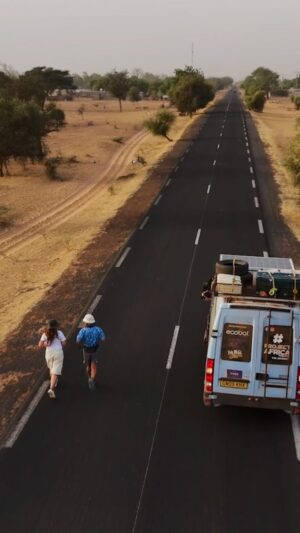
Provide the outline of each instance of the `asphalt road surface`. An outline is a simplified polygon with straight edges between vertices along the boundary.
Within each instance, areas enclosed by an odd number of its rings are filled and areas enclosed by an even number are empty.
[[[237,95],[230,91],[223,100],[206,113],[197,139],[191,143],[151,208],[99,290],[101,297],[94,314],[108,337],[101,356],[98,389],[93,393],[89,392],[83,370],[80,352],[73,339],[69,342],[66,355],[63,382],[56,401],[43,398],[13,447],[0,452],[0,531],[4,533],[82,533],[299,533],[300,465],[297,461],[290,417],[282,412],[234,408],[205,408],[202,402],[205,350],[201,344],[209,305],[200,299],[202,283],[211,275],[219,253],[261,255],[268,250],[259,198],[258,186],[244,112]]]

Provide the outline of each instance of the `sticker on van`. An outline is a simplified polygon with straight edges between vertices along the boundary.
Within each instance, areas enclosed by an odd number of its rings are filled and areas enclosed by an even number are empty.
[[[223,360],[232,360],[236,361],[249,362],[251,359],[251,354],[252,338],[253,326],[249,324],[237,324],[225,323],[223,329],[223,339],[222,343],[221,356]]]
[[[292,363],[292,346],[293,338],[292,331],[291,327],[287,326],[275,325],[265,326],[263,336],[263,362],[270,364],[283,364],[287,365]]]

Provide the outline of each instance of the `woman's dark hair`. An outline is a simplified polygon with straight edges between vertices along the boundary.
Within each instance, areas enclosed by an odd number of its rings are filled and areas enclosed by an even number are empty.
[[[52,343],[55,337],[58,337],[58,333],[57,330],[58,326],[58,322],[54,319],[50,319],[52,320],[49,320],[45,332],[47,339],[47,343],[49,347]]]

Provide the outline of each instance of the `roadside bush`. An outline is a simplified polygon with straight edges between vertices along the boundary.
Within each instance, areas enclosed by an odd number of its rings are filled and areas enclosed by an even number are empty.
[[[299,110],[300,108],[300,96],[297,96],[293,98],[293,102],[295,107],[295,109]]]
[[[58,167],[61,163],[62,161],[62,157],[56,156],[58,157],[53,157],[45,159],[45,164],[46,174],[49,179],[54,180],[58,180],[60,179],[57,172],[58,171]]]
[[[131,86],[128,92],[128,99],[132,102],[136,102],[141,100],[140,96],[140,92],[138,87],[134,86]]]
[[[249,109],[258,112],[262,112],[265,104],[266,98],[264,91],[257,91],[252,94],[248,94],[246,97],[246,102]]]
[[[66,165],[71,166],[69,165],[80,163],[75,155],[73,156],[66,157],[60,156],[50,157],[45,160],[45,164],[46,174],[49,179],[54,180],[58,180],[62,181],[63,178],[58,174],[58,169],[60,165]]]
[[[154,135],[159,135],[164,137],[171,141],[171,140],[168,136],[169,129],[174,122],[176,118],[174,114],[170,111],[166,110],[162,110],[157,112],[155,116],[150,118],[144,122],[144,126]]]
[[[10,219],[8,215],[8,208],[4,206],[0,206],[0,229],[3,229],[9,226],[11,223]]]
[[[300,121],[298,118],[297,125],[298,133],[292,141],[289,146],[285,160],[285,165],[290,171],[293,177],[293,181],[295,186],[300,186]]]

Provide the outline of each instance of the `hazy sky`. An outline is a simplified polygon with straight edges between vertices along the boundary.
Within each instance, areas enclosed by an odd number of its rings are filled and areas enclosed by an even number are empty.
[[[131,71],[136,68],[159,74],[171,74],[173,70],[192,63],[192,42],[194,47],[193,64],[204,71],[204,75],[230,75],[236,80],[242,79],[258,66],[266,66],[286,77],[294,77],[300,70],[300,0],[0,0],[1,31],[0,36],[0,62],[10,65],[20,72],[38,65],[42,65],[65,69],[79,73],[83,71],[104,73],[115,68]]]

